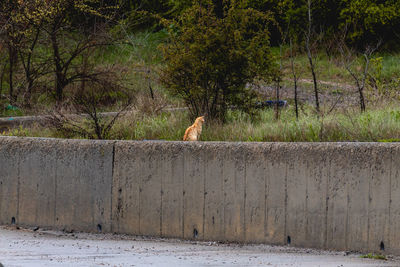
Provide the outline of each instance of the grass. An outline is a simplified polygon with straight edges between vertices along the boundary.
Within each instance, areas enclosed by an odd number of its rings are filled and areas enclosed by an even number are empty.
[[[384,255],[369,253],[368,254],[362,255],[359,257],[362,258],[374,259],[379,260],[387,260],[387,259]]]
[[[295,118],[292,111],[288,109],[282,112],[280,120],[276,121],[274,118],[274,111],[265,111],[261,113],[260,119],[253,121],[245,115],[241,114],[233,114],[230,123],[223,125],[210,125],[206,127],[202,138],[203,140],[250,141],[272,141],[295,142],[347,141],[376,141],[394,139],[400,136],[400,122],[398,115],[400,111],[392,109],[382,110],[371,110],[364,114],[360,114],[357,112],[344,112],[340,114],[334,114],[321,118],[312,113],[302,115],[298,121]]]
[[[304,142],[349,141],[372,142],[396,142],[400,140],[400,107],[387,107],[378,109],[370,110],[361,115],[358,111],[343,111],[323,117],[319,117],[313,113],[311,109],[303,111],[299,120],[296,120],[292,108],[287,108],[282,111],[280,120],[275,120],[273,110],[263,110],[257,118],[252,118],[248,115],[235,111],[230,111],[227,124],[206,121],[202,132],[201,141],[241,141],[248,142],[253,141],[268,142],[272,141],[289,142]],[[135,140],[181,140],[186,128],[192,124],[186,112],[163,112],[156,115],[144,114],[139,111],[133,111],[118,120],[110,134],[110,139]],[[25,136],[63,137],[63,134],[53,129],[34,127],[30,129],[18,128],[2,134],[8,135]],[[69,134],[68,138],[83,138],[83,136]]]
[[[146,65],[156,65],[160,64],[162,60],[162,56],[161,52],[157,47],[167,38],[168,34],[165,30],[160,30],[162,31],[154,32],[148,31],[138,32],[134,34],[126,34],[125,41],[116,44],[109,47],[105,50],[100,50],[99,52],[103,61],[110,63],[117,63],[130,65],[134,64],[135,65],[139,64]]]
[[[400,68],[400,55],[398,54],[382,54],[380,55],[383,59],[382,60],[382,75],[385,80],[390,80],[394,78],[399,78]]]

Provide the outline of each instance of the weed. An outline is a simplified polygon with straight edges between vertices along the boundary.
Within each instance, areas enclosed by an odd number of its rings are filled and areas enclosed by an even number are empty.
[[[362,258],[374,259],[381,260],[387,260],[387,259],[384,255],[369,253],[368,254],[362,255],[359,257]]]
[[[392,142],[400,142],[400,139],[398,138],[391,138],[389,139],[382,139],[377,141],[380,142],[389,143]]]

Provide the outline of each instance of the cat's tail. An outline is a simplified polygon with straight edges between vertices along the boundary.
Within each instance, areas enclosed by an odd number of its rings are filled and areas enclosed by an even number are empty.
[[[185,133],[183,137],[183,141],[188,141],[187,138],[188,138],[189,128],[185,131]]]

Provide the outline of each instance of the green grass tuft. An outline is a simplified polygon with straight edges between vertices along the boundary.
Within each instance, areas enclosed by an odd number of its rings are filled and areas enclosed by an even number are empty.
[[[387,258],[383,255],[377,254],[367,253],[369,254],[361,255],[360,258],[376,259],[377,260],[387,260]]]

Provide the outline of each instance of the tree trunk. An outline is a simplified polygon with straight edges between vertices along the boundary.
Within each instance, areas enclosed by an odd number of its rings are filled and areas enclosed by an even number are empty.
[[[299,116],[298,107],[298,97],[297,84],[297,80],[295,76],[294,81],[294,93],[295,109],[296,118],[298,121]]]
[[[63,99],[63,89],[65,86],[63,80],[63,75],[59,73],[56,73],[56,99],[58,104],[62,103]]]
[[[21,52],[20,54],[22,63],[24,67],[25,71],[25,75],[27,80],[27,84],[26,93],[24,98],[24,102],[26,107],[30,107],[31,105],[30,100],[31,102],[32,89],[34,85],[34,80],[33,76],[32,63],[33,52],[36,46],[39,36],[40,32],[40,28],[37,28],[36,31],[35,36],[30,47],[28,54],[26,57],[26,65],[24,62],[24,57]]]
[[[2,99],[3,86],[5,71],[7,63],[5,62],[2,69],[0,76],[0,99]]]
[[[14,71],[13,73],[15,62],[15,50],[10,44],[9,49],[9,95],[10,103],[13,104],[15,103],[14,92],[14,86],[13,81]]]
[[[320,112],[319,95],[317,80],[315,71],[313,62],[310,54],[309,60],[312,73],[313,78],[314,90],[315,98],[316,110],[318,114]]]
[[[363,91],[360,87],[359,92],[360,106],[361,112],[365,112],[366,108],[365,103],[363,92]]]
[[[55,91],[57,104],[61,103],[63,99],[63,90],[66,85],[65,76],[63,73],[62,62],[59,50],[59,45],[57,41],[57,27],[58,26],[54,25],[51,34],[50,38],[52,43],[53,53],[53,58],[55,66]]]
[[[296,74],[294,63],[293,46],[291,38],[290,40],[290,53],[291,69],[293,77],[294,85],[294,93],[295,111],[297,121],[299,117],[298,108],[298,97],[297,82],[298,78]]]
[[[279,120],[280,114],[280,109],[279,105],[280,97],[280,83],[282,68],[283,68],[282,65],[282,44],[280,44],[280,61],[279,72],[279,76],[277,77],[276,86],[276,94],[275,117],[276,120]]]
[[[280,91],[280,86],[279,77],[276,85],[276,97],[275,114],[275,119],[278,120],[279,120],[279,107],[280,93],[279,95]]]
[[[314,87],[315,100],[316,110],[318,114],[320,113],[319,96],[318,88],[317,79],[315,71],[315,66],[313,61],[312,56],[310,45],[310,41],[312,33],[312,19],[311,10],[312,0],[308,0],[307,2],[308,6],[308,31],[306,35],[306,45],[307,55],[309,62],[312,74]]]
[[[360,88],[359,86],[360,104],[361,112],[365,112],[366,108],[365,103],[365,99],[363,93],[363,91],[365,87],[366,81],[368,74],[370,60],[369,56],[372,54],[373,50],[369,53],[364,53],[365,65],[362,82],[362,84]]]
[[[147,76],[148,81],[148,85],[150,93],[150,95],[153,101],[155,99],[153,90],[151,85],[151,81],[150,74],[151,72],[149,68],[147,71],[148,78]]]
[[[27,84],[27,88],[26,93],[24,99],[25,106],[29,108],[31,107],[31,97],[32,93],[33,81],[32,79],[29,79]]]

